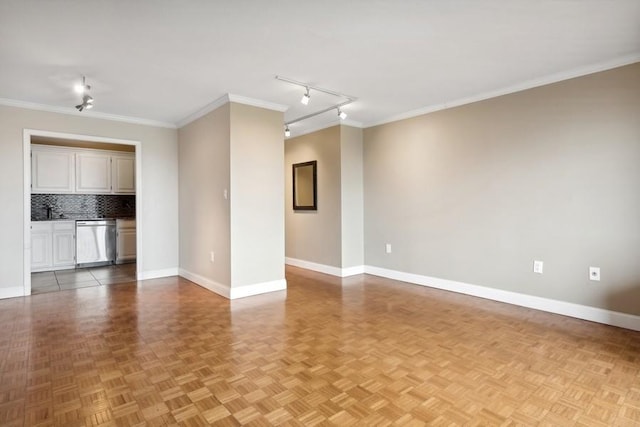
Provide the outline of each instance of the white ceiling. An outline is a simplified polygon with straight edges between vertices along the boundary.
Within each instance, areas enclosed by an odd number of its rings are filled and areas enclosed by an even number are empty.
[[[402,117],[621,65],[640,61],[640,0],[340,0],[307,1],[297,0],[136,0],[0,0],[0,103],[54,109],[90,116],[110,115],[149,120],[173,126],[228,93],[290,107],[285,114],[286,122],[342,100],[312,92],[312,101],[306,108],[299,102],[303,89],[275,80],[276,74],[358,97],[357,101],[345,108],[353,125],[369,126]],[[80,99],[71,89],[84,73],[91,85],[96,107],[88,112],[76,113],[73,107]],[[337,122],[333,111],[291,126],[294,135]]]

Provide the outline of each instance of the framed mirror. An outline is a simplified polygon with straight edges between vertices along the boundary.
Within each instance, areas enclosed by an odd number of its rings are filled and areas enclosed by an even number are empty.
[[[293,177],[293,210],[317,210],[317,160],[307,162],[294,164],[292,165]]]

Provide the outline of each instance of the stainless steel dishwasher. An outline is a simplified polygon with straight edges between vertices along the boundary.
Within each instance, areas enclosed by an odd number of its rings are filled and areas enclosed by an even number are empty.
[[[115,262],[116,256],[116,220],[84,220],[82,221],[76,221],[76,264],[83,266],[111,264]]]

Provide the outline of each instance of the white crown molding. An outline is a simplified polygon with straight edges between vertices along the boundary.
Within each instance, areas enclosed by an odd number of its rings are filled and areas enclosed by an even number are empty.
[[[391,116],[384,119],[365,123],[363,127],[367,128],[407,119],[427,114],[480,101],[526,90],[575,78],[632,64],[640,61],[640,52],[630,55],[603,62],[558,73],[535,79],[493,91],[486,92],[440,104],[428,106]]]
[[[242,104],[262,108],[282,112],[288,111],[289,106],[284,105],[261,100],[233,94],[227,94],[229,102],[239,103]]]
[[[91,111],[79,112],[74,108],[54,106],[29,102],[0,98],[0,106],[4,106],[56,113],[71,115],[80,117],[101,119],[141,125],[166,128],[175,129],[176,125],[172,123],[165,122],[148,119],[131,117]]]
[[[300,133],[293,134],[289,137],[286,137],[285,140],[286,140],[313,133],[322,130],[335,126],[340,125],[345,125],[360,128],[364,127],[363,123],[348,119],[344,120],[336,119],[332,119],[331,121],[320,125],[309,128],[305,128],[300,131]]]
[[[225,94],[212,102],[199,109],[180,120],[176,124],[176,128],[181,128],[186,125],[209,113],[226,104],[230,102],[228,94]]]
[[[230,102],[253,106],[281,112],[285,111],[290,107],[283,105],[269,102],[247,97],[227,93],[210,103],[180,120],[176,123],[176,127],[180,128],[192,122],[214,110]]]
[[[464,294],[552,313],[609,325],[640,331],[640,316],[589,306],[509,291],[461,282],[382,268],[366,265],[364,273],[419,285]]]
[[[375,121],[363,123],[347,119],[343,121],[335,119],[323,124],[306,129],[290,138],[304,135],[328,128],[338,124],[342,124],[360,128],[366,128],[411,118],[446,109],[522,91],[570,79],[616,68],[635,63],[640,61],[640,53],[635,53],[627,56],[535,79],[493,91],[486,92],[440,104],[428,106],[406,112]],[[216,100],[175,123],[104,113],[93,111],[79,112],[74,108],[54,106],[4,98],[0,98],[0,106],[6,106],[71,115],[80,117],[101,119],[141,125],[174,129],[182,127],[229,102],[233,102],[281,112],[287,111],[288,106],[233,94],[226,94]]]
[[[360,122],[353,120],[350,119],[340,120],[339,124],[350,126],[358,128],[363,128],[364,126],[362,122]]]

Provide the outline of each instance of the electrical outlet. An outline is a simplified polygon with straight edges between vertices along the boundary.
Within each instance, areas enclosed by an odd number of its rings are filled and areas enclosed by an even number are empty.
[[[534,260],[533,265],[533,272],[539,274],[543,274],[543,261]]]
[[[391,253],[392,251],[391,246],[392,245],[387,243],[385,246],[385,250],[387,254]]]
[[[212,250],[210,253],[210,259],[211,263],[214,263],[215,261],[215,254]]]
[[[589,279],[592,281],[600,281],[600,268],[598,267],[590,267],[589,270]]]
[[[227,200],[228,198],[228,190],[226,189],[224,189],[223,194],[224,199]]]

